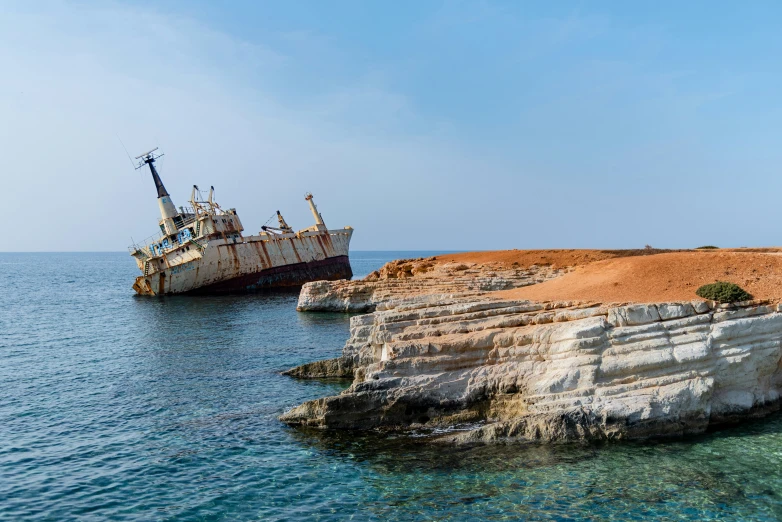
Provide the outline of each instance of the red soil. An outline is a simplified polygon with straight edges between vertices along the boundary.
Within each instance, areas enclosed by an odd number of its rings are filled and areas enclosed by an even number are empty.
[[[520,260],[548,258],[558,265],[580,265],[574,271],[558,278],[536,285],[496,293],[504,297],[539,301],[570,300],[605,302],[655,302],[698,299],[695,292],[699,286],[719,280],[738,284],[757,299],[782,300],[782,249],[735,249],[673,252],[652,255],[610,256],[610,252],[629,252],[625,251],[513,251],[493,253],[456,254],[464,261],[475,259],[493,259],[505,261],[515,252]],[[439,260],[447,257],[438,255]]]
[[[517,250],[481,251],[442,255],[436,256],[438,262],[470,263],[503,265],[509,267],[515,265],[522,267],[527,267],[533,265],[550,265],[556,268],[585,265],[597,261],[619,257],[647,254],[651,251],[643,250],[609,250],[571,249],[558,249],[556,250]],[[650,252],[660,252],[654,250]]]

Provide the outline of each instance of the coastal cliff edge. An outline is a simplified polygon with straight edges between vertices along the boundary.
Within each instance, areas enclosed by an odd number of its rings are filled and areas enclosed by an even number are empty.
[[[596,255],[580,264],[473,264],[444,260],[426,273],[471,271],[476,279],[491,271],[505,274],[501,289],[481,290],[463,281],[457,291],[427,293],[418,287],[406,295],[400,282],[413,283],[416,274],[397,279],[393,294],[364,306],[375,312],[351,317],[350,336],[339,358],[304,365],[286,373],[299,377],[352,376],[352,385],[341,394],[304,403],[280,416],[289,425],[336,429],[415,431],[446,442],[611,440],[693,434],[779,410],[782,381],[782,309],[772,297],[782,288],[780,256],[774,252],[729,251],[657,253],[648,256]],[[694,294],[695,287],[714,278],[714,273],[743,285],[759,300],[728,305],[680,297]],[[637,303],[647,292],[658,292],[653,297],[675,296],[673,301]],[[418,260],[395,265],[412,267],[432,261]],[[439,290],[449,282],[443,281],[428,286]]]

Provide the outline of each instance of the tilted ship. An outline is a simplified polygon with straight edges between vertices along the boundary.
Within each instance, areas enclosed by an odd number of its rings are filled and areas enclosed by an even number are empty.
[[[197,186],[193,187],[189,207],[176,208],[162,182],[154,163],[159,158],[154,149],[137,157],[139,167],[148,166],[157,190],[161,218],[159,224],[161,232],[140,244],[131,245],[129,249],[143,275],[138,276],[132,288],[140,295],[199,294],[250,292],[271,288],[297,286],[316,280],[350,279],[352,274],[349,258],[349,244],[353,231],[351,227],[328,230],[310,194],[305,196],[315,220],[312,227],[294,232],[277,210],[278,227],[263,226],[258,235],[245,236],[243,226],[234,208],[223,210],[214,200],[214,187],[210,188],[207,199],[203,198]]]

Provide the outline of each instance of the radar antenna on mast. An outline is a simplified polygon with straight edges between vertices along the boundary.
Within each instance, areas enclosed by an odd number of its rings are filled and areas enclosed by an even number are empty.
[[[137,170],[147,164],[151,164],[161,157],[165,155],[161,153],[157,155],[153,154],[159,149],[156,146],[155,148],[136,157],[135,158],[136,160],[140,160],[136,169]]]
[[[160,204],[166,206],[166,208],[161,207],[161,211],[165,218],[179,215],[172,203],[169,195],[164,186],[154,165],[156,160],[164,155],[162,153],[155,155],[155,151],[157,151],[158,147],[155,148],[136,157],[135,159],[140,160],[135,170],[148,165],[156,187],[159,199],[161,200]]]

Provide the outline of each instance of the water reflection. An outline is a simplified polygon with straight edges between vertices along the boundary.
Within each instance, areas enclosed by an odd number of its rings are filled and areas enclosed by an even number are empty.
[[[727,456],[713,451],[711,447],[740,443],[742,438],[755,439],[759,436],[782,437],[782,413],[775,413],[768,417],[718,431],[684,438],[634,441],[540,444],[501,441],[497,443],[454,445],[402,433],[358,432],[309,428],[291,428],[291,435],[298,443],[314,447],[326,455],[370,463],[389,472],[397,472],[413,468],[432,470],[450,470],[503,472],[507,470],[583,462],[589,459],[606,457],[626,459],[630,463],[635,460],[673,459],[701,451],[711,454],[710,463],[727,460]]]
[[[373,470],[365,479],[372,490],[381,492],[380,498],[367,507],[377,517],[388,516],[391,510],[409,515],[413,519],[424,519],[436,512],[436,518],[467,520],[471,516],[495,520],[519,517],[533,519],[567,518],[592,519],[669,518],[699,520],[711,519],[774,520],[782,516],[780,464],[782,453],[774,450],[782,441],[782,417],[776,416],[741,427],[681,440],[588,444],[538,445],[501,444],[466,447],[445,447],[403,437],[374,434],[353,435],[348,433],[298,429],[290,435],[301,444],[316,448],[318,457]]]
[[[322,455],[370,464],[379,472],[391,474],[416,470],[422,471],[443,472],[459,471],[466,472],[484,471],[497,472],[580,461],[595,457],[601,449],[601,445],[591,444],[573,444],[551,445],[507,443],[472,445],[454,445],[432,442],[424,438],[417,438],[402,434],[384,434],[372,432],[353,432],[304,428],[291,429],[291,435],[297,442],[316,448]]]

